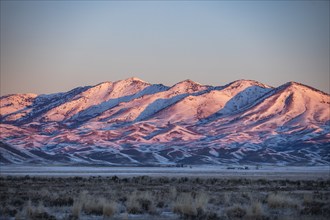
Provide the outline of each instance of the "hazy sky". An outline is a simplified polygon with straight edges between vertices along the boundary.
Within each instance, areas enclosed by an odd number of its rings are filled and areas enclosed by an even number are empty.
[[[105,81],[114,81],[134,76],[149,82],[170,85],[185,79],[190,79],[204,84],[222,85],[238,79],[253,79],[274,86],[278,86],[289,81],[297,81],[330,93],[329,58],[329,1],[208,1],[171,1],[167,2],[101,1],[59,1],[34,2],[22,1],[1,1],[1,95],[12,93],[48,93],[64,91],[83,85],[92,85]]]

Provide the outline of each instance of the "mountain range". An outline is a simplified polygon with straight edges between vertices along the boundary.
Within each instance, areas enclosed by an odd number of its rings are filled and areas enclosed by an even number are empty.
[[[105,82],[92,86],[79,87],[67,92],[43,95],[29,94],[17,94],[2,96],[0,100],[0,164],[78,164],[127,165],[139,166],[150,165],[203,164],[266,164],[289,165],[330,165],[330,95],[308,86],[294,82],[288,82],[276,88],[251,80],[238,80],[222,86],[203,85],[189,80],[182,81],[170,87],[160,84],[151,84],[140,79],[134,77],[114,82]]]

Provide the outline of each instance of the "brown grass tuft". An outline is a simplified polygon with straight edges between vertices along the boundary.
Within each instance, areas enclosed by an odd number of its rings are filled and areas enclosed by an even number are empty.
[[[273,194],[268,195],[267,202],[269,207],[272,208],[277,208],[290,207],[294,207],[296,208],[298,206],[297,202],[296,202],[291,198],[283,194],[277,194],[271,193]]]
[[[115,202],[109,202],[111,203],[107,203],[103,205],[103,216],[106,217],[110,217],[114,215],[117,209],[118,204]]]
[[[259,201],[255,201],[257,202],[253,202],[250,206],[247,207],[247,214],[246,218],[248,219],[252,219],[257,220],[265,219],[266,214],[262,203]]]
[[[154,204],[155,200],[155,199],[151,192],[147,191],[138,192],[137,190],[133,191],[126,202],[127,209],[128,213],[133,214],[140,214],[145,213],[154,214],[156,213],[156,209]]]
[[[192,193],[183,193],[179,195],[178,196],[177,200],[174,202],[173,207],[173,212],[180,214],[182,216],[192,218],[203,215],[206,211],[206,206],[209,200],[209,196],[206,193],[202,192],[196,195],[195,198],[190,194]]]

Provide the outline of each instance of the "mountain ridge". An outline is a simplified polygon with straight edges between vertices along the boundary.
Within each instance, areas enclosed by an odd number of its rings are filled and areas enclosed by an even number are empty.
[[[330,164],[329,156],[330,132],[330,95],[324,92],[298,82],[289,82],[275,88],[253,80],[237,80],[222,86],[203,85],[188,79],[177,83],[170,87],[162,84],[151,84],[135,77],[122,80],[103,82],[93,86],[78,87],[67,92],[55,93],[46,95],[26,94],[13,94],[0,97],[0,154],[0,163],[33,163],[88,164],[92,163],[114,165],[169,165],[179,163],[195,164],[254,163],[287,164],[305,164],[309,165]],[[30,155],[24,158],[23,154]]]

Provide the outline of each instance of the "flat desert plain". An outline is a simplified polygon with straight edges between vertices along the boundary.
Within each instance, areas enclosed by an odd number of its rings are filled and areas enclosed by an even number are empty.
[[[0,219],[147,219],[291,219],[328,219],[330,215],[330,171],[328,166],[312,167],[258,166],[210,166],[166,167],[109,167],[55,166],[1,166],[0,175]]]

